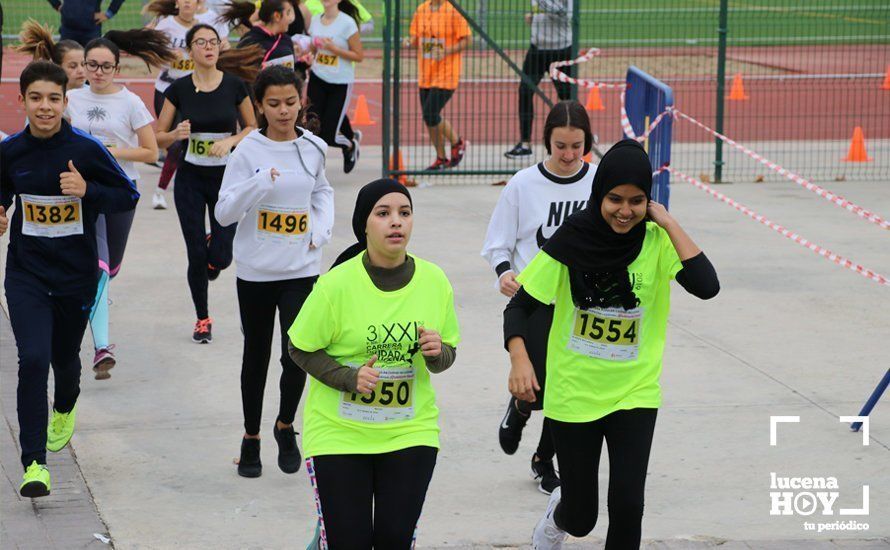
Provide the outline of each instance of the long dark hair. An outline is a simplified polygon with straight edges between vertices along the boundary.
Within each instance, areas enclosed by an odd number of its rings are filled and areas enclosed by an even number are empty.
[[[591,130],[589,117],[585,108],[578,101],[572,100],[564,100],[556,104],[551,110],[546,119],[543,134],[545,147],[548,154],[551,154],[551,146],[550,142],[552,133],[555,128],[564,127],[576,128],[582,130],[584,134],[584,153],[585,155],[591,151],[593,144],[593,135]]]
[[[256,3],[248,1],[246,2],[232,1],[227,3],[220,14],[220,19],[232,25],[243,25],[249,28],[251,25],[249,19],[257,10]],[[292,6],[295,12],[298,8],[298,0],[262,0],[260,4],[258,13],[259,19],[265,23],[271,22],[274,14],[283,12],[288,4]]]
[[[112,30],[106,33],[104,37],[96,38],[87,43],[85,50],[85,55],[94,48],[105,48],[111,51],[114,56],[116,65],[120,60],[120,52],[122,51],[140,58],[149,66],[159,67],[177,60],[177,55],[169,46],[169,39],[165,33],[151,29],[142,28],[125,31]]]
[[[302,100],[302,93],[303,79],[292,69],[279,65],[272,65],[262,70],[257,76],[253,86],[254,97],[257,105],[261,104],[267,90],[271,86],[285,86],[292,85],[296,89],[298,97]],[[302,106],[298,114],[295,125],[305,128],[313,133],[317,132],[319,126],[317,117],[308,115],[306,106]],[[258,127],[265,128],[269,125],[264,117],[257,108]]]
[[[61,66],[63,57],[70,51],[77,50],[84,50],[83,46],[73,40],[67,39],[54,42],[52,29],[31,18],[23,23],[19,37],[21,44],[15,47],[16,51],[30,55],[35,60],[46,60]]]
[[[257,44],[248,47],[238,48],[233,48],[220,52],[216,67],[222,71],[236,76],[249,82],[256,78],[265,52]],[[210,25],[200,23],[193,26],[187,33],[185,39],[187,48],[191,48],[195,35],[199,30],[206,29],[211,31],[219,39],[219,33]]]
[[[339,10],[351,17],[355,21],[357,25],[361,24],[359,11],[358,7],[349,0],[340,0],[338,6]]]
[[[179,10],[176,4],[176,0],[153,0],[142,8],[142,14],[150,14],[159,17],[175,16],[179,14]]]

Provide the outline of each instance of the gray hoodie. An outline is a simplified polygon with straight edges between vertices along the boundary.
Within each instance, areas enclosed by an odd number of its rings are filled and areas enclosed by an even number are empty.
[[[573,12],[573,0],[532,0],[531,44],[540,49],[549,50],[556,50],[568,48],[572,43],[572,36],[571,23]]]

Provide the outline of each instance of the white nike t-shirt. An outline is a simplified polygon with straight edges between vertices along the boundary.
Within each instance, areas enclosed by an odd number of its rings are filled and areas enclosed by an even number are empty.
[[[517,172],[509,181],[501,193],[489,223],[483,247],[482,253],[494,271],[504,262],[509,262],[511,270],[517,274],[523,270],[566,218],[576,211],[584,208],[590,196],[596,166],[584,163],[576,175],[562,178],[551,173],[540,163]]]

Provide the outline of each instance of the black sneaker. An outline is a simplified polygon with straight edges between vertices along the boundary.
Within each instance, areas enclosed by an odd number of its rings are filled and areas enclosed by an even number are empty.
[[[531,156],[533,154],[530,147],[525,147],[521,142],[516,144],[513,148],[504,154],[504,156],[510,159],[514,159]]]
[[[220,276],[221,270],[208,263],[207,268],[207,275],[209,281],[215,281]]]
[[[511,455],[515,453],[521,440],[523,430],[530,416],[522,414],[516,407],[516,399],[511,397],[508,404],[508,408],[499,427],[499,442],[502,449],[506,454]]]
[[[262,466],[260,458],[260,440],[252,438],[243,438],[242,441],[239,461],[237,469],[238,474],[243,477],[253,478],[260,477],[262,472]]]
[[[277,429],[277,419],[273,427],[273,434],[278,446],[278,467],[285,473],[289,474],[296,473],[300,468],[302,457],[296,441],[296,433],[292,426],[281,430]]]
[[[207,344],[212,342],[212,319],[208,317],[204,319],[200,319],[196,322],[193,333],[193,341],[196,343]]]
[[[561,483],[553,464],[553,460],[535,460],[538,456],[534,454],[531,460],[531,473],[533,480],[540,481],[538,489],[545,494],[551,494]]]
[[[358,158],[358,145],[356,141],[352,139],[352,148],[349,150],[344,150],[343,154],[344,166],[344,173],[350,173],[354,168],[357,162]]]

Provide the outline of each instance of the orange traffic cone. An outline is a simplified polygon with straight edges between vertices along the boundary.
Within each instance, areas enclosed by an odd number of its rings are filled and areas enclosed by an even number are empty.
[[[890,90],[890,65],[888,65],[883,83],[881,87],[882,90]]]
[[[600,94],[599,86],[590,88],[585,108],[589,111],[600,111],[605,110]]]
[[[729,100],[748,100],[749,96],[745,92],[742,79],[741,72],[734,75],[730,94],[728,97]]]
[[[363,94],[358,96],[356,103],[355,114],[351,122],[353,126],[374,126],[376,123],[370,116],[366,98]]]
[[[401,150],[399,150],[391,156],[389,166],[390,170],[405,171],[405,166]],[[408,178],[406,174],[400,174],[395,178],[398,182],[407,187],[415,187],[417,184],[415,180]]]
[[[865,144],[863,132],[861,126],[854,127],[853,135],[848,153],[846,157],[841,160],[847,162],[868,162],[873,160],[873,158],[868,157]]]

